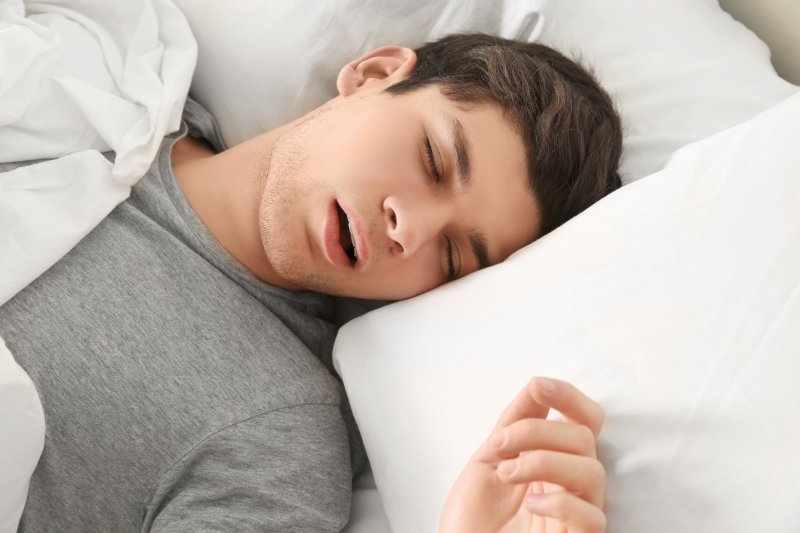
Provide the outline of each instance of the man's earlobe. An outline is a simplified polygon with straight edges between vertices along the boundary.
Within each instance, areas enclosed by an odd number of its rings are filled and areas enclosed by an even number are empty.
[[[399,46],[386,46],[374,50],[347,64],[340,70],[337,80],[337,89],[340,95],[346,96],[370,89],[381,90],[408,77],[416,65],[416,54],[411,48]]]

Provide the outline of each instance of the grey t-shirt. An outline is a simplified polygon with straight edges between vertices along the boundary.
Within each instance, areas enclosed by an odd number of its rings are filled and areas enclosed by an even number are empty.
[[[318,294],[286,291],[261,282],[222,248],[191,209],[173,176],[170,156],[173,143],[189,131],[223,149],[213,118],[197,104],[188,100],[181,131],[166,138],[151,169],[133,189],[132,194],[66,256],[0,309],[0,335],[37,386],[45,411],[47,432],[44,452],[33,475],[20,529],[25,532],[224,531],[338,531],[348,522],[352,479],[365,463],[365,454],[340,383],[331,372],[331,348],[335,333],[331,300]]]

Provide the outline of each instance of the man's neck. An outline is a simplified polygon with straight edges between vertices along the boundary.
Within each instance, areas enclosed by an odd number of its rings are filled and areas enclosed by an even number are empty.
[[[186,137],[177,142],[172,151],[172,167],[176,180],[194,211],[216,240],[236,259],[240,262],[258,278],[273,285],[291,289],[284,280],[278,277],[270,266],[263,249],[259,228],[259,209],[263,185],[260,173],[276,138],[281,130],[274,130],[217,154],[203,141]]]

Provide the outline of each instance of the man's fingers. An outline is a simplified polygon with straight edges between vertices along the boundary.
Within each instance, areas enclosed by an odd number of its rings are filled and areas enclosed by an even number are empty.
[[[537,450],[521,454],[518,458],[503,461],[498,464],[497,473],[502,481],[512,484],[539,482],[546,482],[557,485],[598,507],[603,507],[605,491],[605,472],[603,466],[597,459],[547,450]]]
[[[594,434],[588,427],[577,424],[532,418],[517,421],[493,433],[486,445],[487,459],[496,461],[515,457],[522,452],[540,449],[558,451],[570,454],[586,456],[592,458],[596,458],[596,442]]]
[[[531,384],[539,378],[535,378],[523,388],[501,414],[495,429],[501,428],[509,425],[519,420],[530,418],[546,418],[550,409],[547,406],[536,401],[531,393]]]
[[[546,378],[534,378],[528,385],[529,392],[535,403],[554,409],[573,422],[587,426],[594,434],[596,438],[599,434],[606,416],[599,404],[584,394],[570,383],[558,380]]]
[[[587,426],[597,437],[604,421],[604,414],[601,406],[585,395],[572,385],[564,381],[548,378],[536,377],[529,382],[502,413],[495,428],[496,431],[517,421],[528,418],[546,418],[551,407],[558,411],[573,422]]]
[[[567,492],[555,492],[544,494],[530,494],[526,496],[524,504],[527,509],[537,515],[557,519],[569,533],[603,533],[606,529],[606,518],[601,509]]]

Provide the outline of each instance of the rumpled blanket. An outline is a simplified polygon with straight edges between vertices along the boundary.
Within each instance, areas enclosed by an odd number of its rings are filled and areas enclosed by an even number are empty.
[[[149,168],[164,135],[177,130],[196,61],[196,43],[182,13],[169,0],[126,0],[122,2],[98,2],[94,0],[54,0],[42,1],[0,0],[0,162],[55,159],[0,175],[0,306],[63,256],[129,194],[130,188]],[[112,150],[117,154],[113,164],[100,154]]]

